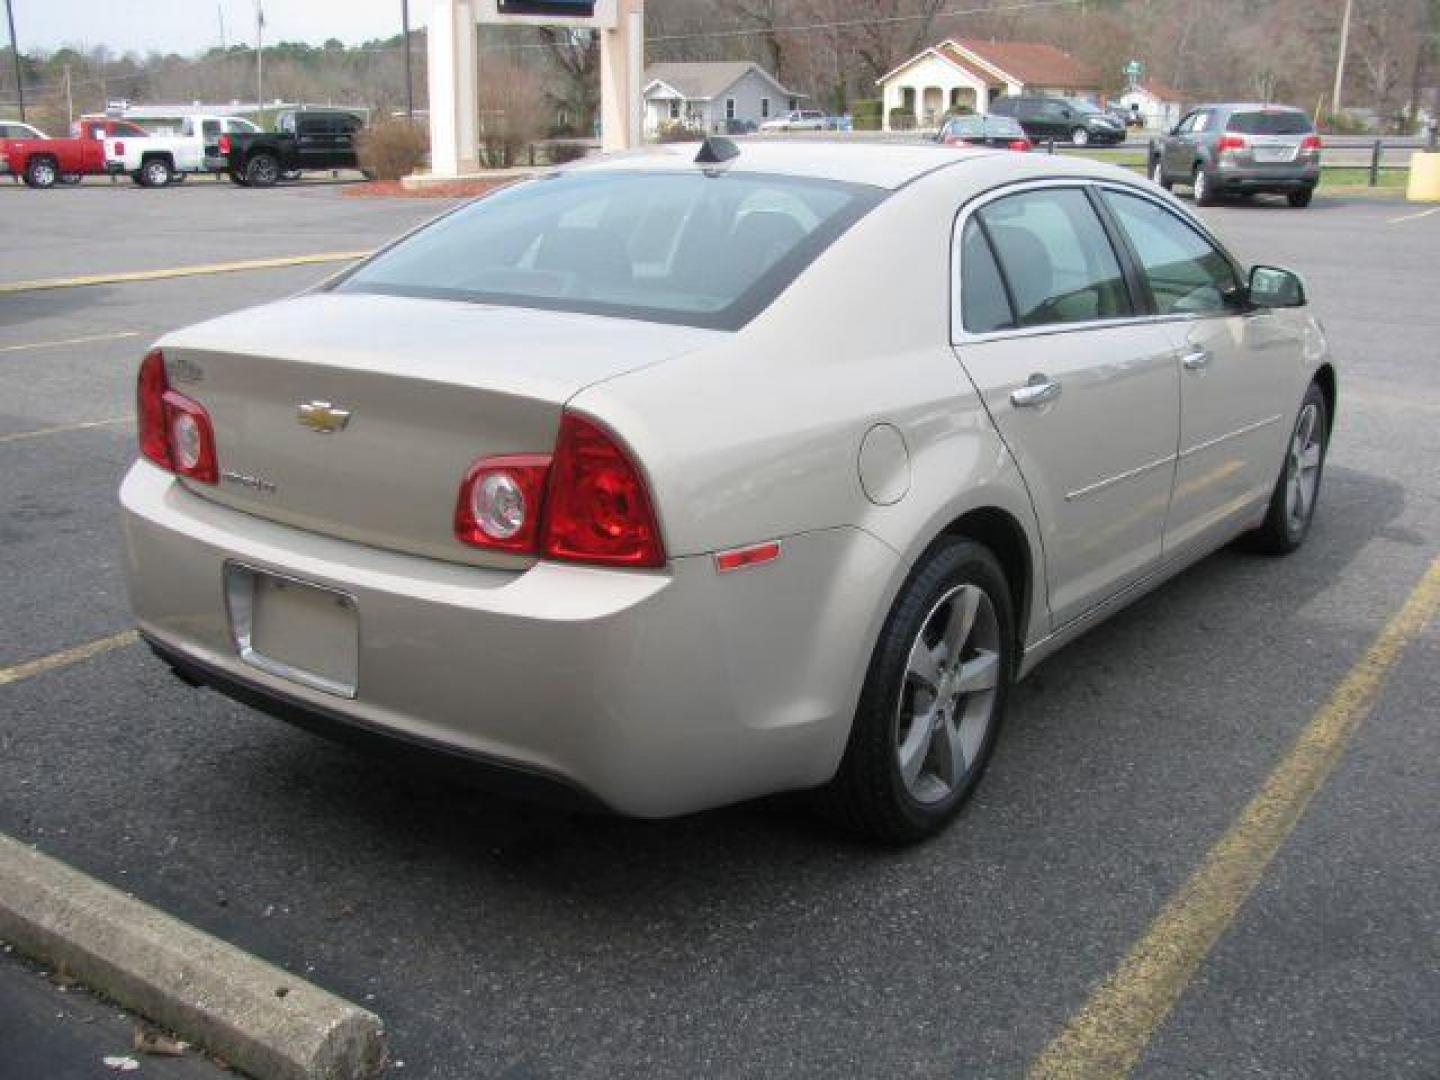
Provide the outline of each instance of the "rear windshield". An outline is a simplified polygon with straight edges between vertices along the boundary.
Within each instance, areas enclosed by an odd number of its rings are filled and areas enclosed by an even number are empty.
[[[1010,117],[987,115],[985,116],[966,116],[952,119],[947,126],[946,133],[953,137],[1019,137],[1023,135],[1023,129],[1019,122]]]
[[[694,173],[575,172],[519,185],[481,199],[427,227],[355,271],[334,287],[339,291],[431,298],[596,314],[719,329],[738,329],[762,310],[830,244],[884,196],[880,188],[827,181],[740,173],[709,175]]]
[[[1227,131],[1246,134],[1273,135],[1306,134],[1312,131],[1311,122],[1304,113],[1289,111],[1256,111],[1231,114],[1226,127]]]

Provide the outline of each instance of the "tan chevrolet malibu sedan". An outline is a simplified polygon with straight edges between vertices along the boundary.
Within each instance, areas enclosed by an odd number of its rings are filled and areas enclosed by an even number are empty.
[[[1179,570],[1242,534],[1270,553],[1298,548],[1311,524],[1336,403],[1336,373],[1298,277],[1276,267],[1243,268],[1187,209],[1138,175],[1073,158],[935,147],[711,142],[573,168],[466,204],[307,294],[177,331],[160,341],[139,368],[139,457],[120,489],[131,597],[141,632],[180,675],[311,727],[380,736],[472,761],[491,775],[634,816],[667,817],[789,789],[812,789],[850,827],[893,842],[919,839],[946,824],[975,787],[995,746],[1010,686],[1060,646]]]

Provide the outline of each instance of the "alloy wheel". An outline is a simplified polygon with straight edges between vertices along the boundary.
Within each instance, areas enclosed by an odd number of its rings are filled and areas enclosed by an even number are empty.
[[[1323,455],[1323,435],[1319,407],[1312,402],[1304,407],[1298,419],[1287,456],[1286,475],[1286,520],[1291,533],[1299,533],[1305,529],[1314,507]]]
[[[920,804],[941,803],[963,785],[979,757],[995,720],[997,690],[1001,672],[1001,644],[999,620],[989,596],[977,585],[963,584],[947,592],[932,608],[912,645],[900,692],[895,731],[895,755],[902,782],[909,795]]]

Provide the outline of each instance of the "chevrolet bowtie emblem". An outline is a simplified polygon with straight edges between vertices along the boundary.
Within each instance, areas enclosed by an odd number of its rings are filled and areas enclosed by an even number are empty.
[[[341,409],[328,402],[316,401],[298,405],[297,419],[300,424],[318,433],[331,434],[341,431],[348,424],[351,414],[348,410]]]

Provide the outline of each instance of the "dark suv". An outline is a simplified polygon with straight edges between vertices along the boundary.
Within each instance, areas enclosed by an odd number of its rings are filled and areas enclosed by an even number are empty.
[[[1196,204],[1209,205],[1225,194],[1284,193],[1293,207],[1308,207],[1320,178],[1321,140],[1306,112],[1285,106],[1251,104],[1212,104],[1191,110],[1168,135],[1152,141],[1149,157],[1150,179],[1168,190],[1175,183],[1191,185]]]
[[[1083,146],[1091,143],[1112,144],[1124,142],[1127,129],[1122,121],[1088,102],[1073,98],[1033,96],[1006,96],[990,102],[990,114],[1012,117],[1019,121],[1027,136],[1036,143],[1052,140]]]

